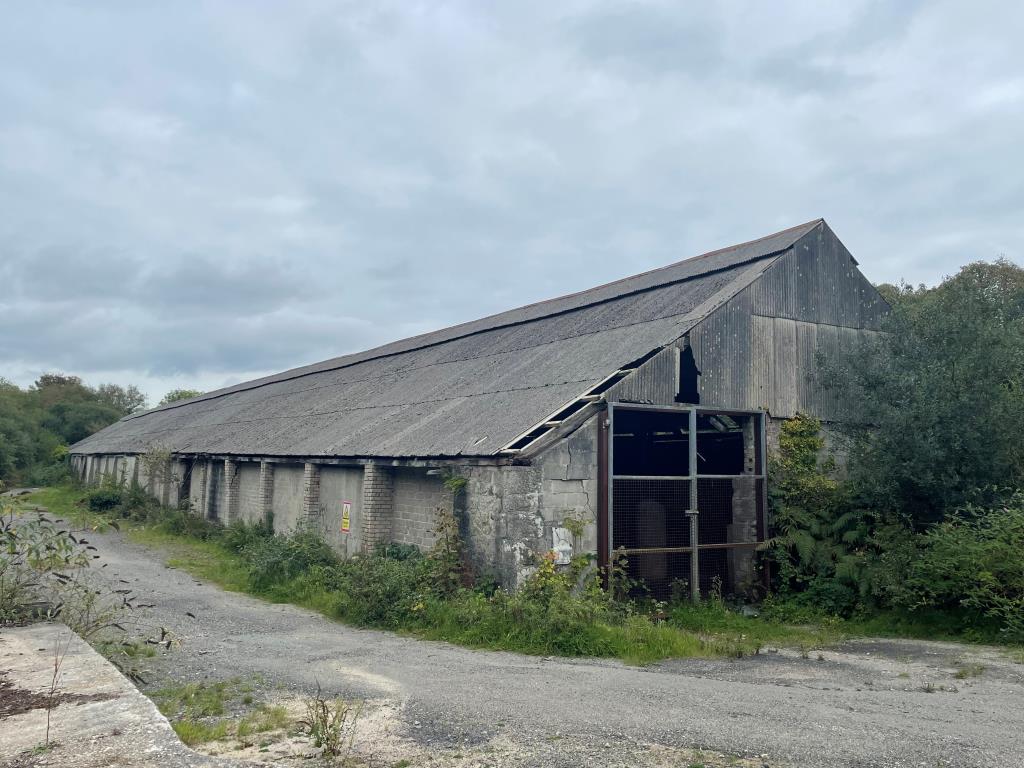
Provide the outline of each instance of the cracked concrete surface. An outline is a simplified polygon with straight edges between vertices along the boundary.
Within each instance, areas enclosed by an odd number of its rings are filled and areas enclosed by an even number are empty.
[[[298,607],[271,604],[222,590],[164,565],[161,554],[111,533],[89,537],[101,552],[108,577],[126,579],[149,608],[150,620],[171,629],[183,641],[180,649],[151,661],[150,684],[256,676],[286,693],[305,694],[320,684],[329,695],[383,702],[395,710],[386,737],[414,745],[422,755],[490,754],[493,766],[664,765],[663,755],[696,748],[756,759],[755,764],[809,768],[917,766],[963,768],[1024,765],[1024,665],[1015,663],[999,649],[932,642],[863,639],[809,655],[787,650],[739,660],[674,660],[640,669],[614,661],[551,659],[473,650],[376,631],[353,629]],[[983,666],[981,675],[959,680],[956,673],[965,663]]]
[[[141,768],[197,768],[215,765],[225,768],[243,765],[232,761],[215,760],[186,748],[153,703],[141,693],[106,660],[62,624],[43,623],[0,630],[0,669],[7,684],[0,695],[10,701],[22,694],[41,694],[48,699],[54,668],[55,647],[59,648],[58,684],[54,690],[60,700],[50,709],[50,749],[39,749],[46,743],[47,709],[36,696],[24,696],[26,705],[0,716],[0,765],[13,767],[47,765],[71,768],[105,768],[109,766],[131,766]]]

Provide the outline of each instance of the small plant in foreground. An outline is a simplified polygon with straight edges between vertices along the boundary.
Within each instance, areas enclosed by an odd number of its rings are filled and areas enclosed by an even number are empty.
[[[978,663],[960,663],[954,677],[961,680],[981,676],[985,670],[985,666]]]
[[[56,703],[56,696],[60,683],[62,665],[71,642],[71,634],[69,633],[63,637],[59,633],[54,643],[53,670],[50,685],[47,693],[45,738],[44,743],[45,747],[50,747],[51,716]]]
[[[306,701],[306,717],[299,724],[315,747],[320,748],[324,756],[337,757],[349,752],[355,739],[357,723],[361,710],[361,705],[356,705],[340,700],[330,700],[324,697],[322,690],[318,684],[317,692]]]

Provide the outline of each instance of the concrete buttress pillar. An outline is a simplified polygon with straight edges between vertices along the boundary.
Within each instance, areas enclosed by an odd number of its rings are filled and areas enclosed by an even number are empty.
[[[210,480],[211,468],[211,462],[208,460],[202,464],[202,475],[200,495],[201,502],[200,505],[200,515],[204,518],[208,518],[211,509],[210,498],[210,494],[211,484]]]
[[[163,506],[169,506],[170,502],[172,479],[174,475],[173,468],[173,460],[169,457],[161,463],[160,473],[161,491],[160,501]]]
[[[273,487],[274,477],[274,464],[266,461],[261,461],[260,468],[258,499],[259,511],[262,520],[266,523],[271,524],[272,520]]]
[[[305,519],[309,524],[314,524],[319,520],[320,510],[320,466],[313,463],[306,463],[304,468],[303,497],[303,511]]]
[[[754,418],[748,416],[743,425],[743,475],[733,478],[732,520],[727,530],[728,542],[747,543],[757,542],[757,532],[758,501],[760,492],[759,480],[755,476],[757,469]],[[751,548],[728,549],[727,562],[728,574],[731,588],[738,591],[746,591],[755,581],[755,550]]]
[[[239,501],[238,494],[239,483],[237,462],[229,459],[225,459],[224,464],[225,500],[225,522],[230,523],[234,521],[237,517]]]
[[[387,544],[390,540],[392,533],[393,501],[393,474],[390,467],[371,463],[364,465],[362,493],[362,544],[364,552],[371,554],[379,547]]]

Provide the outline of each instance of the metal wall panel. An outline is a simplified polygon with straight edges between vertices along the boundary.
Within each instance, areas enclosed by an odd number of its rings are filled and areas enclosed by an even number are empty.
[[[834,390],[825,389],[818,358],[831,359],[878,332],[888,307],[857,267],[850,254],[825,224],[797,241],[792,251],[777,259],[757,281],[690,331],[689,335],[701,375],[701,404],[742,409],[767,409],[774,417],[789,418],[801,412],[826,420],[841,420],[849,414]]]
[[[773,411],[775,406],[774,399],[775,388],[773,383],[774,367],[774,318],[752,315],[752,329],[750,373],[749,387],[746,399],[747,407]]]
[[[860,272],[852,256],[827,226],[823,226],[804,236],[791,251],[777,260],[751,289],[752,310],[755,314],[851,328],[866,328],[879,331],[887,307],[875,289]]]
[[[734,407],[747,400],[750,375],[751,347],[751,292],[745,289],[691,331],[689,337],[697,367],[701,371],[700,382],[701,404],[720,405]]]
[[[673,344],[662,350],[608,390],[605,397],[611,401],[634,402],[647,402],[657,404],[673,404],[678,390],[678,346]]]

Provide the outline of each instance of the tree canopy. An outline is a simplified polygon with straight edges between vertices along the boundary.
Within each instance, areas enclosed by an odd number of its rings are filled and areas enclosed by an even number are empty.
[[[174,389],[165,394],[157,405],[166,405],[170,403],[182,400],[190,399],[204,394],[202,391],[189,389]]]
[[[6,483],[21,482],[32,478],[34,472],[52,464],[64,447],[82,439],[128,414],[145,406],[145,397],[135,385],[102,384],[95,388],[84,385],[79,377],[60,373],[43,374],[30,388],[24,389],[0,378],[0,480]]]
[[[883,286],[892,307],[883,336],[853,352],[832,377],[866,429],[856,428],[849,463],[852,480],[868,506],[903,514],[919,525],[937,522],[950,510],[971,503],[986,503],[986,498],[999,489],[1024,487],[1024,352],[1024,269],[1004,260],[971,263],[936,287]]]

